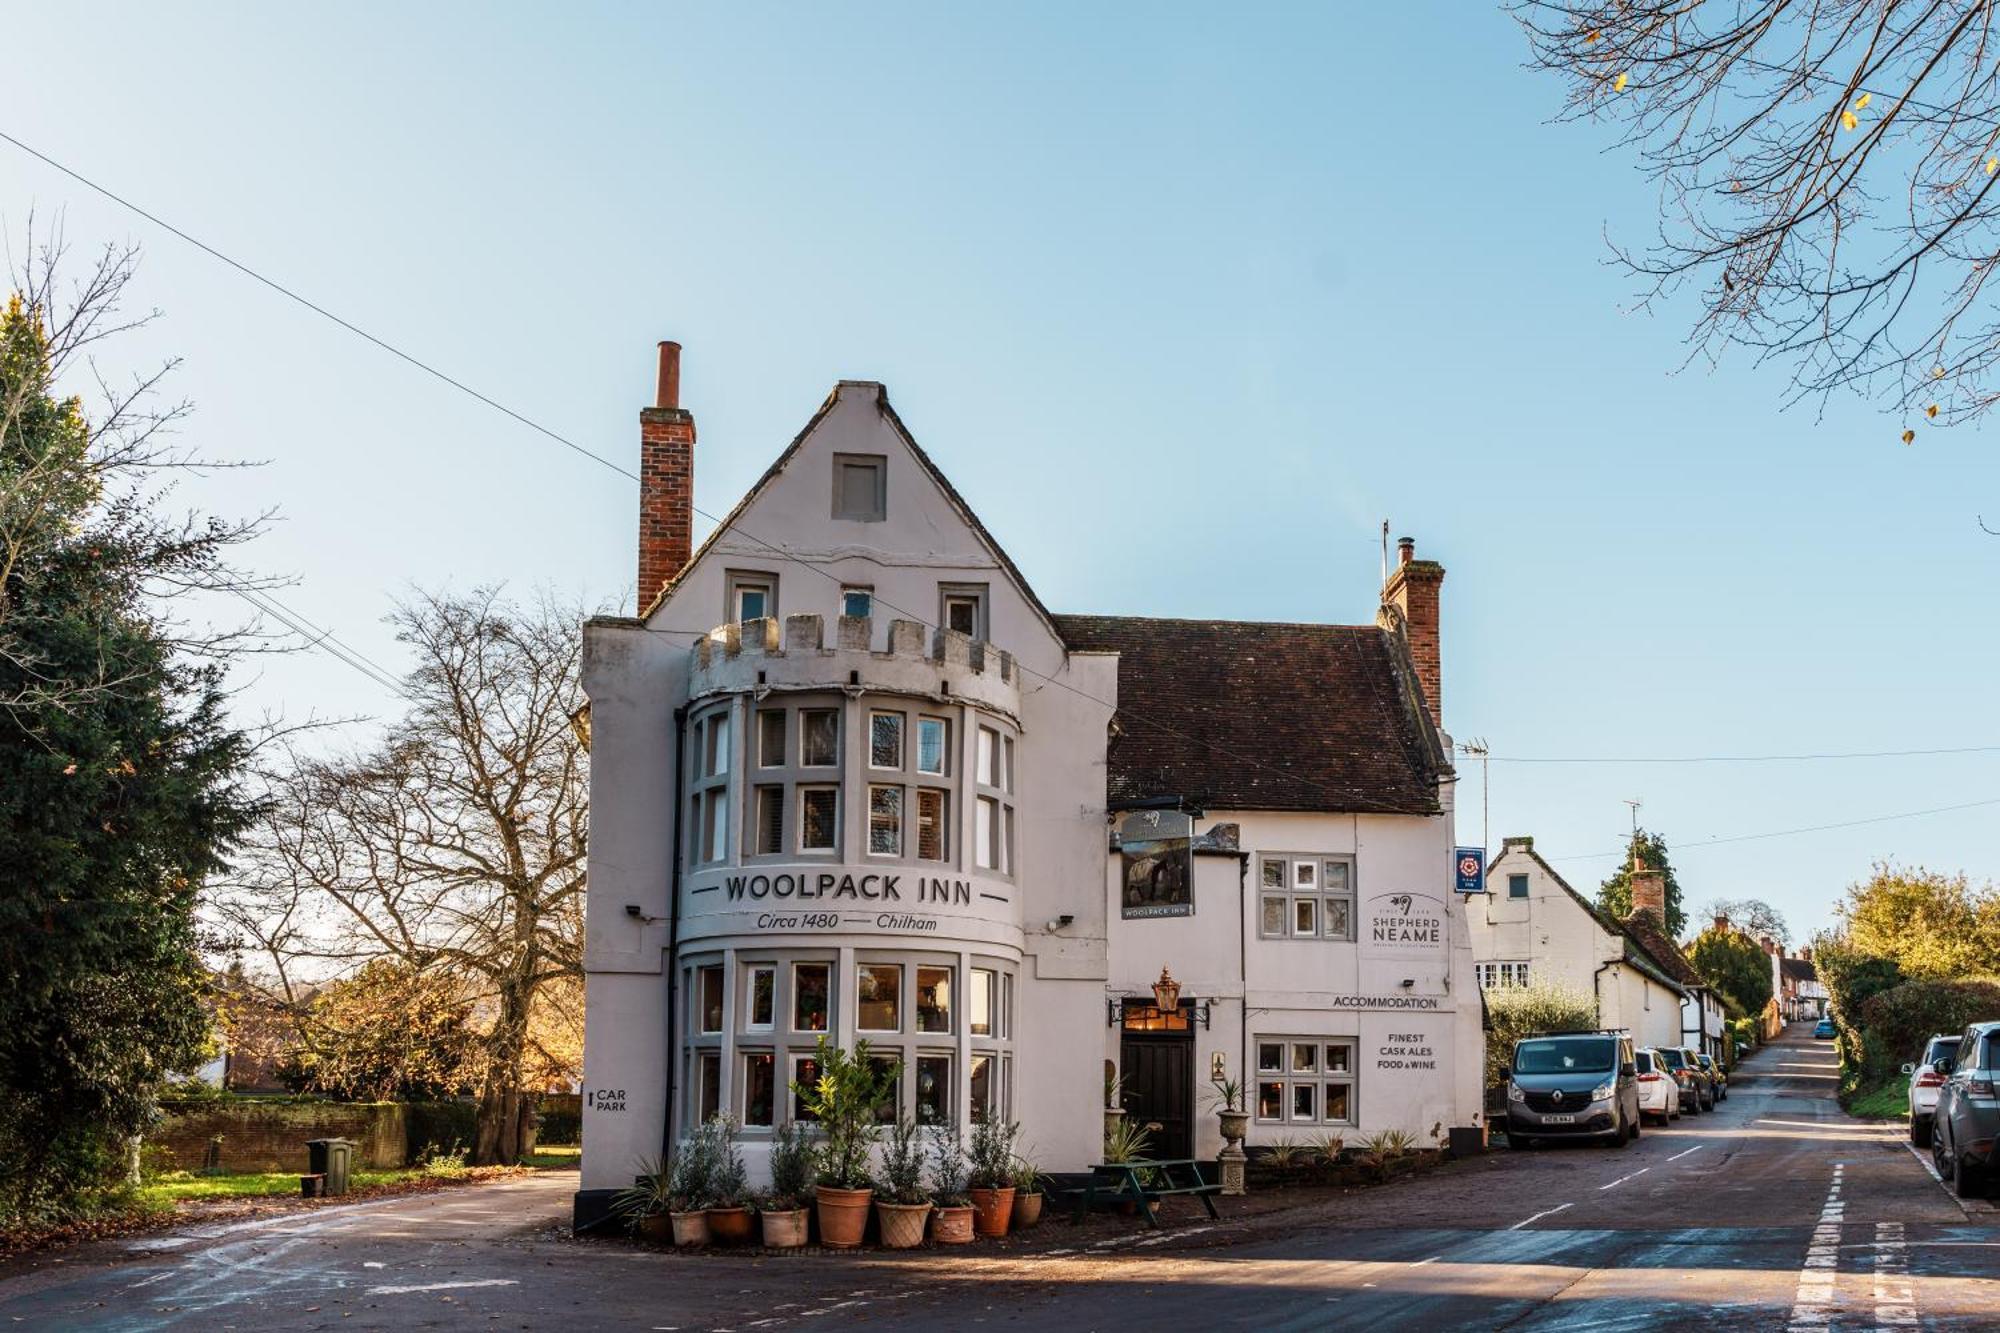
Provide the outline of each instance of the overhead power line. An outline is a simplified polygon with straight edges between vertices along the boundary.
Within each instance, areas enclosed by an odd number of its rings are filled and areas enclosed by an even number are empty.
[[[1815,752],[1757,755],[1637,756],[1631,757],[1607,756],[1563,757],[1505,755],[1495,754],[1490,757],[1492,762],[1526,764],[1570,764],[1575,765],[1749,763],[1829,761],[1925,756],[1940,756],[2000,752],[2000,744],[1955,747],[1847,752]]]
[[[638,474],[514,409],[196,237],[163,218],[1,129],[0,139],[193,246],[263,286],[562,447],[636,482]],[[1923,750],[1755,756],[1698,756],[1625,759],[1491,756],[1496,763],[1738,763],[1873,758],[2000,751],[2000,745]],[[341,642],[331,631],[318,626],[268,596],[229,589],[304,635],[310,643],[401,697],[407,697],[393,674]],[[1122,713],[1124,721],[1137,722],[1299,784],[1332,792],[1332,786],[1140,714]],[[738,525],[732,532],[839,586],[835,575],[782,546],[766,540]],[[1014,654],[1019,670],[1108,710],[1116,706],[1062,679],[1033,669]],[[937,627],[924,616],[878,597],[879,604],[931,629]],[[693,512],[720,526],[725,520],[689,502]],[[700,632],[652,629],[648,632],[702,637]],[[1744,836],[1748,838],[1784,836],[1796,831]]]
[[[2000,805],[2000,797],[1899,813],[1867,817],[1820,825],[1727,836],[1692,842],[1682,842],[1672,845],[1676,854],[1690,850],[1726,844],[1786,837],[1851,828],[1939,814]],[[1606,852],[1548,857],[1552,861],[1569,861],[1623,857],[1631,854],[1630,846]]]

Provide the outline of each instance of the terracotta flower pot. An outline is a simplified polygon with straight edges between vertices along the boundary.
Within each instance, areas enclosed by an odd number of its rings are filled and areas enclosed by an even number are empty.
[[[705,1211],[710,1239],[719,1244],[735,1245],[749,1242],[753,1233],[754,1219],[750,1209],[743,1206],[721,1208],[711,1208]]]
[[[674,1233],[671,1219],[665,1214],[649,1214],[639,1217],[637,1229],[641,1238],[652,1243],[667,1243],[673,1240]]]
[[[926,1222],[932,1210],[931,1203],[899,1204],[877,1199],[875,1206],[879,1222],[881,1242],[885,1248],[896,1249],[915,1248],[923,1243]]]
[[[978,1235],[991,1238],[1004,1237],[1007,1233],[1011,1219],[1016,1188],[1008,1186],[995,1188],[975,1188],[969,1191],[974,1212],[974,1229]]]
[[[759,1213],[763,1245],[768,1248],[798,1248],[806,1243],[808,1227],[808,1210],[801,1208],[796,1210],[764,1211]]]
[[[673,1241],[675,1245],[685,1247],[706,1245],[709,1241],[708,1215],[704,1209],[685,1212],[674,1212],[670,1214]]]
[[[932,1216],[932,1235],[937,1244],[969,1244],[974,1238],[973,1219],[974,1209],[968,1205],[946,1207],[937,1207]]]
[[[1012,1225],[1015,1230],[1023,1230],[1037,1225],[1041,1219],[1044,1195],[1038,1190],[1031,1193],[1016,1193],[1013,1205]]]
[[[822,1185],[815,1192],[815,1206],[822,1244],[830,1248],[854,1248],[860,1245],[866,1228],[873,1189],[840,1189]]]

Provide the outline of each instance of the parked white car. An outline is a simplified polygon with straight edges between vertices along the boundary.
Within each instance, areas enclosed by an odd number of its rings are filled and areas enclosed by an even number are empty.
[[[1908,1088],[1908,1127],[1911,1144],[1928,1147],[1931,1139],[1934,1114],[1940,1090],[1946,1079],[1934,1069],[1936,1061],[1953,1056],[1960,1042],[1958,1035],[1938,1034],[1929,1040],[1919,1061],[1913,1065],[1904,1065],[1903,1072],[1911,1076]]]
[[[1671,1072],[1667,1071],[1655,1050],[1649,1048],[1636,1051],[1635,1058],[1640,1096],[1641,1118],[1656,1117],[1662,1125],[1680,1117],[1680,1089]]]

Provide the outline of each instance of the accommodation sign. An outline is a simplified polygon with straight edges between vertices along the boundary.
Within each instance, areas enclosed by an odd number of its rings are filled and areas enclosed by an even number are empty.
[[[1373,953],[1429,953],[1446,947],[1444,902],[1436,896],[1407,892],[1378,895],[1367,900],[1362,937]]]

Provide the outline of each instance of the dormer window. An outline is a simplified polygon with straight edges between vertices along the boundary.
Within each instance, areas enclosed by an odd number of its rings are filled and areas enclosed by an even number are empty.
[[[878,522],[886,519],[886,457],[876,455],[835,454],[833,461],[833,518],[851,521]]]
[[[777,582],[775,576],[758,572],[731,571],[728,576],[727,606],[725,614],[729,621],[740,622],[764,618],[774,618],[777,614]]]

